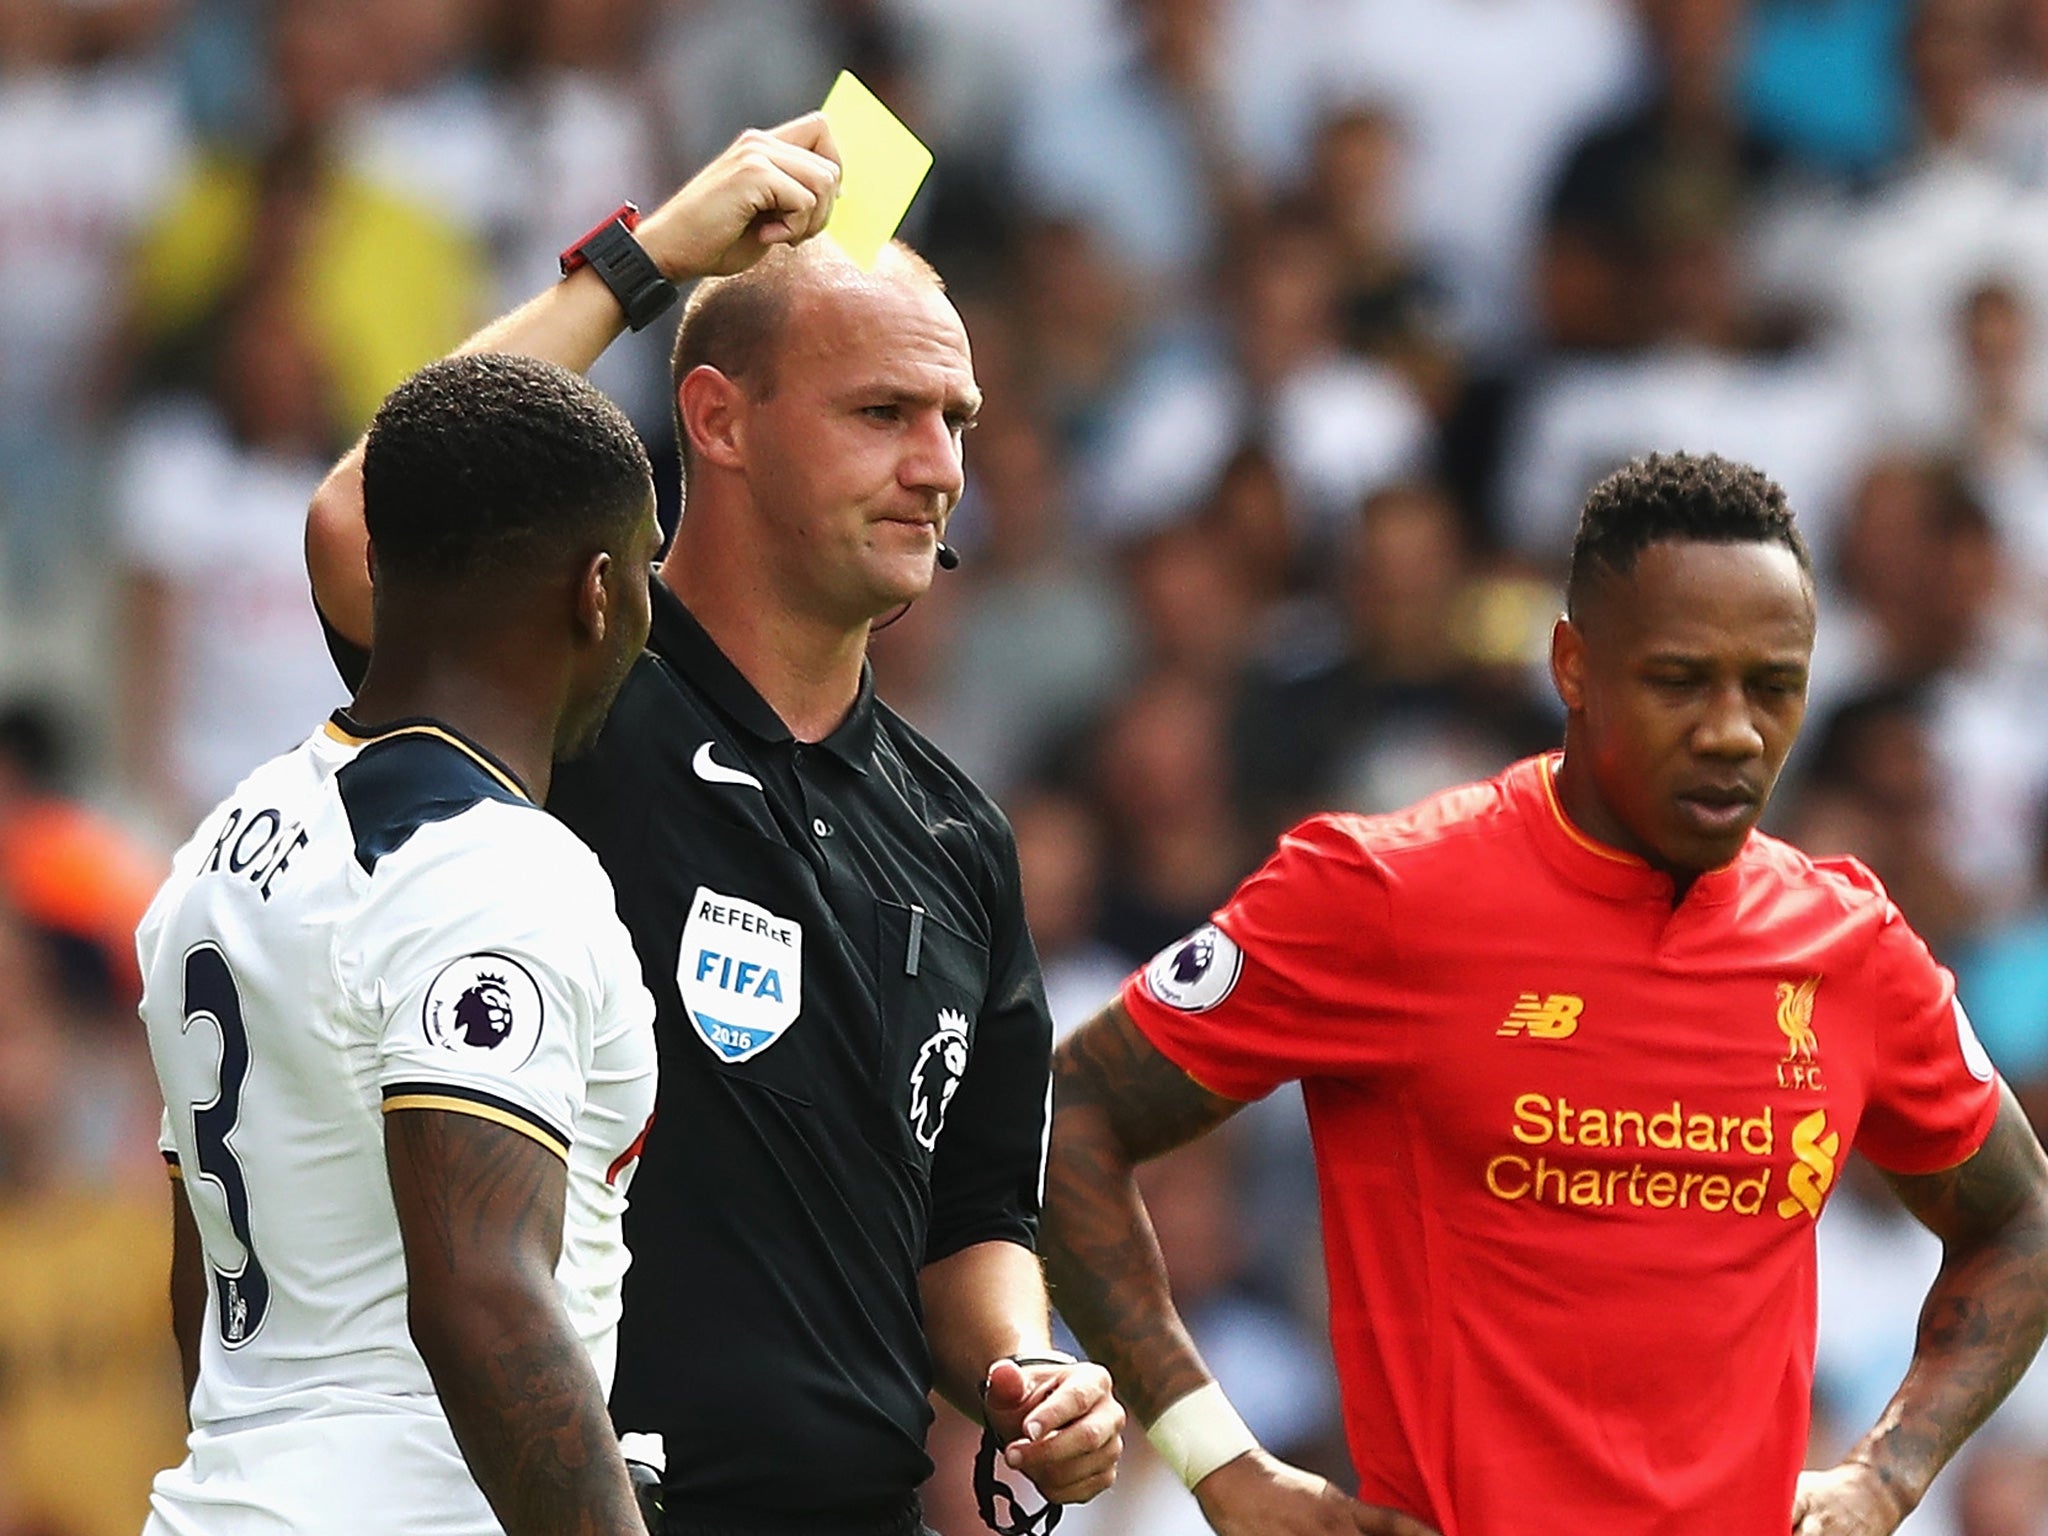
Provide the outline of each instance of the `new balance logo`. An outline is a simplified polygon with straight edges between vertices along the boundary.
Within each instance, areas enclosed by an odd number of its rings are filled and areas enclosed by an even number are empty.
[[[1578,996],[1555,994],[1541,997],[1533,993],[1522,993],[1496,1032],[1502,1036],[1525,1035],[1534,1039],[1561,1040],[1575,1034],[1585,1001]]]

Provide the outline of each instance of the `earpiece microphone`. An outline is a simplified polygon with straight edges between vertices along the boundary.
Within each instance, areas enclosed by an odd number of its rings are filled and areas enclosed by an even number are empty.
[[[940,568],[949,571],[957,569],[961,562],[961,557],[951,546],[942,541],[937,544],[936,553],[936,562]]]

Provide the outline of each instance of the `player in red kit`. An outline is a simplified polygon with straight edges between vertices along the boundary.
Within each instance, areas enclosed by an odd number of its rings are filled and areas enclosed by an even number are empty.
[[[1891,1531],[2032,1359],[2048,1323],[2048,1167],[2035,1136],[1972,1034],[1952,981],[1861,864],[1812,858],[1753,829],[1802,720],[1816,614],[1809,559],[1779,489],[1758,472],[1716,458],[1675,455],[1633,463],[1594,489],[1583,512],[1551,669],[1568,714],[1564,749],[1388,816],[1320,815],[1297,827],[1206,926],[1157,958],[1059,1052],[1045,1228],[1058,1305],[1221,1533],[1416,1532],[1420,1520],[1450,1536],[1562,1532],[1649,1536],[1874,1536]],[[1302,1082],[1318,1164],[1335,1353],[1362,1502],[1259,1451],[1181,1328],[1130,1172],[1292,1078]],[[1880,1422],[1836,1469],[1803,1475],[1815,1338],[1815,1223],[1853,1145],[1887,1173],[1900,1198],[1945,1244],[1908,1375]]]

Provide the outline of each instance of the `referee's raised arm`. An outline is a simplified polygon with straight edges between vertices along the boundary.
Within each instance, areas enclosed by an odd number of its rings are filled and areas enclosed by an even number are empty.
[[[767,130],[748,130],[629,233],[669,287],[704,276],[738,273],[774,246],[803,242],[825,227],[839,186],[839,158],[823,115],[814,112]],[[471,336],[452,354],[501,353],[530,356],[584,373],[626,328],[630,317],[623,296],[600,271],[600,264],[578,256],[602,234],[617,242],[612,220],[564,252],[564,278]],[[362,443],[359,439],[329,472],[310,504],[306,534],[306,562],[317,610],[336,637],[353,647],[367,648],[372,635],[371,588],[362,511]],[[667,305],[658,293],[642,300],[656,314]]]

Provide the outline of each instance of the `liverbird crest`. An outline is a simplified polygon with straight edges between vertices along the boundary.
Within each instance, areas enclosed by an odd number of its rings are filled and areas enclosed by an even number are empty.
[[[1815,975],[1797,983],[1781,982],[1777,984],[1777,1025],[1788,1041],[1788,1060],[1796,1058],[1812,1060],[1816,1054],[1817,1041],[1812,1022],[1816,994],[1821,978]]]

